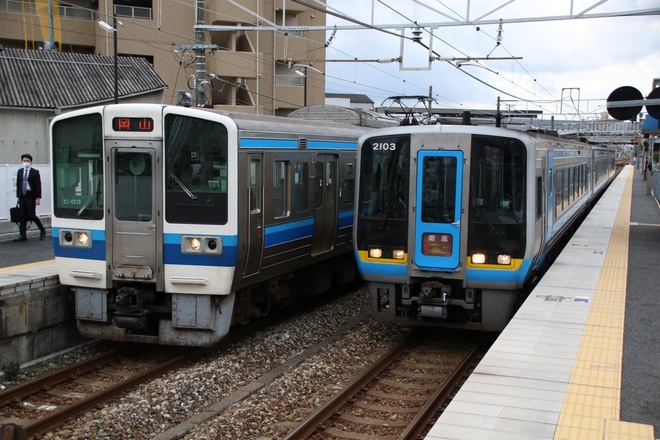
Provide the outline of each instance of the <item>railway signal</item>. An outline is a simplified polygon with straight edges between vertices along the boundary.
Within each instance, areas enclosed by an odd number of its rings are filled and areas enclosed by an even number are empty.
[[[618,120],[634,120],[641,110],[643,106],[646,106],[647,112],[656,119],[660,118],[660,88],[656,88],[650,92],[645,101],[641,92],[636,88],[629,86],[623,86],[614,90],[607,98],[607,112],[614,118]]]

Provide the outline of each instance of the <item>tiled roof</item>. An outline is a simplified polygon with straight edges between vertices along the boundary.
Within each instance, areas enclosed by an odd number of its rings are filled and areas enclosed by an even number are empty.
[[[111,101],[114,99],[114,57],[88,54],[64,53],[51,51],[4,48],[0,47],[0,107],[10,107],[40,109],[64,109]],[[151,93],[165,89],[167,85],[144,58],[118,56],[118,97],[134,96]]]

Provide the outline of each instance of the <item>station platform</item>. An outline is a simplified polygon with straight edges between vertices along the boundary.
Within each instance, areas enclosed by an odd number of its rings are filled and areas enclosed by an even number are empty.
[[[647,194],[647,185],[639,171],[628,165],[622,171],[596,205],[550,269],[532,292],[427,435],[428,440],[453,439],[507,439],[652,440],[660,436],[660,345],[658,293],[660,289],[660,214],[655,197]]]

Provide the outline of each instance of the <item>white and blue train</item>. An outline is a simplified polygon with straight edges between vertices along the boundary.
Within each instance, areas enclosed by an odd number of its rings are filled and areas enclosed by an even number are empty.
[[[490,127],[451,125],[426,125],[381,129],[364,134],[358,142],[358,177],[354,227],[354,251],[361,276],[368,281],[373,316],[383,322],[494,331],[502,330],[519,305],[525,294],[558,250],[562,238],[567,235],[615,175],[615,150],[529,131]]]
[[[244,323],[290,303],[296,295],[315,295],[357,277],[351,244],[355,183],[357,138],[365,131],[361,127],[329,123],[322,125],[309,121],[154,104],[121,104],[94,107],[58,115],[51,123],[53,225],[53,242],[60,282],[74,290],[77,325],[83,337],[174,345],[209,346],[222,339],[233,324]]]

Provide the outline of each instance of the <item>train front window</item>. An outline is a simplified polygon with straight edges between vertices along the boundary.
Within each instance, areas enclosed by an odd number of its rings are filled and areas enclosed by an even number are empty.
[[[455,221],[456,186],[457,170],[457,161],[455,157],[437,157],[432,156],[424,158],[423,164],[422,187],[422,211],[421,218],[423,222],[442,223],[451,223]]]
[[[115,209],[115,215],[117,219],[127,221],[151,222],[152,218],[153,205],[152,186],[153,173],[150,153],[143,152],[134,152],[116,151],[114,155],[114,176],[116,200]]]
[[[525,223],[526,165],[526,149],[524,144],[516,139],[473,135],[470,172],[470,199],[468,245],[471,251],[491,252],[504,252],[516,257],[522,257],[525,245],[524,228]]]
[[[103,162],[102,119],[100,113],[91,114],[62,120],[55,123],[52,129],[53,168],[52,170],[54,195],[53,212],[56,217],[70,217],[92,219],[102,219],[104,214],[103,185]]]
[[[169,223],[188,223],[226,224],[228,216],[227,195],[228,190],[227,145],[227,128],[219,123],[203,119],[171,114],[165,116],[165,174],[166,188],[165,201],[166,205],[165,218]]]
[[[408,200],[409,188],[410,135],[399,135],[368,138],[361,147],[360,154],[358,208],[357,238],[360,248],[379,243],[398,248],[404,248],[407,243],[407,224],[409,212],[409,204]]]

